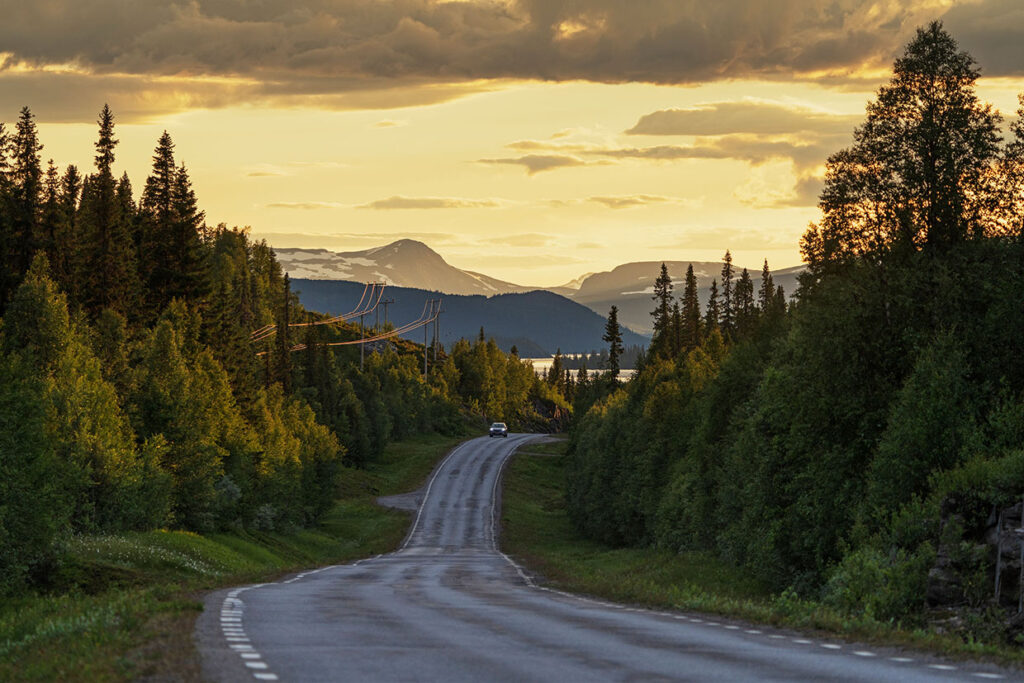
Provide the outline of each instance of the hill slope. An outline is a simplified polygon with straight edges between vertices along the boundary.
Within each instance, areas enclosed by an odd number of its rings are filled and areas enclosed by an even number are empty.
[[[486,337],[493,337],[505,351],[516,344],[522,357],[550,355],[558,348],[567,353],[589,351],[607,346],[601,339],[604,332],[605,318],[584,306],[547,291],[536,290],[531,292],[504,294],[488,297],[477,295],[443,295],[443,312],[441,316],[441,340],[447,346],[460,338],[475,339],[483,326]],[[297,279],[292,282],[304,306],[310,309],[333,314],[339,314],[355,309],[365,285],[356,282]],[[416,319],[421,315],[426,300],[439,297],[438,292],[402,287],[387,287],[385,296],[395,300],[388,308],[388,320],[399,325]],[[628,329],[622,330],[625,345],[646,344],[648,340]],[[411,333],[410,339],[423,342],[422,329]],[[375,321],[368,319],[364,322],[369,325]],[[383,309],[380,313],[383,323]]]
[[[451,294],[493,294],[524,291],[531,289],[451,266],[443,258],[424,243],[408,239],[403,239],[384,246],[361,251],[339,253],[321,249],[276,248],[275,253],[282,267],[293,279],[366,281],[383,281],[390,285],[418,288]]]

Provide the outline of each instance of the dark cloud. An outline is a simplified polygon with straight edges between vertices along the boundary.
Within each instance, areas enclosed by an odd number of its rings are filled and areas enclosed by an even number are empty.
[[[662,110],[642,116],[634,126],[625,132],[632,135],[661,135],[716,136],[740,133],[764,135],[774,135],[809,131],[820,134],[849,134],[864,117],[835,115],[763,101],[743,100],[704,104],[694,108]]]
[[[148,87],[204,92],[193,106],[217,106],[219,101],[282,101],[323,107],[400,106],[419,87],[418,102],[447,100],[478,88],[479,79],[587,80],[610,83],[633,81],[679,85],[726,78],[849,77],[862,66],[887,66],[917,25],[934,17],[928,3],[866,0],[635,0],[478,0],[474,2],[439,2],[435,0],[42,0],[6,4],[0,28],[0,46],[10,54],[2,81],[16,71],[68,64],[86,76],[119,75],[194,79],[188,83],[150,83]],[[1007,18],[1015,19],[1010,0],[990,0]],[[965,10],[964,25],[980,25],[981,12]],[[169,97],[155,103],[172,108],[177,100]],[[127,80],[127,89],[147,86]],[[31,77],[49,77],[37,70]],[[1007,42],[1004,58],[1012,56]]]
[[[961,4],[950,9],[942,18],[946,29],[950,31],[961,47],[969,52],[978,62],[985,76],[1024,76],[1024,60],[1021,46],[1024,39],[1024,5],[1018,0],[985,0],[981,2]]]
[[[439,197],[411,197],[393,196],[388,198],[375,201],[355,207],[362,209],[390,210],[399,209],[453,209],[476,208],[495,208],[499,204],[493,200],[479,200]]]
[[[575,157],[555,154],[543,155],[532,154],[514,158],[480,159],[479,163],[505,165],[516,165],[523,166],[529,175],[533,175],[537,173],[566,167],[583,166],[587,163]]]

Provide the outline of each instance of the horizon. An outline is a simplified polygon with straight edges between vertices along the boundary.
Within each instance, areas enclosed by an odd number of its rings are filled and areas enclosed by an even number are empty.
[[[209,225],[245,226],[273,247],[360,251],[404,238],[422,240],[455,267],[530,286],[551,287],[631,261],[718,261],[727,249],[748,268],[767,259],[773,270],[802,265],[798,239],[821,216],[817,204],[827,156],[849,145],[871,99],[915,29],[938,18],[980,65],[979,96],[1010,116],[1024,87],[1024,64],[1016,57],[1022,14],[1004,0],[926,0],[888,5],[861,3],[829,8],[807,1],[766,10],[750,0],[734,0],[725,11],[655,1],[635,11],[609,2],[585,8],[525,0],[422,3],[404,9],[385,2],[363,9],[345,3],[296,11],[293,4],[231,10],[200,1],[177,13],[139,4],[115,27],[103,23],[115,10],[106,0],[78,3],[55,0],[45,12],[29,4],[9,9],[0,61],[0,93],[10,105],[0,121],[12,122],[23,104],[38,118],[43,159],[91,170],[97,111],[109,101],[117,122],[116,174],[127,171],[139,196],[160,132],[168,130],[189,172]],[[82,30],[74,42],[63,39],[74,22],[108,32]],[[207,31],[217,31],[219,49],[206,49]]]

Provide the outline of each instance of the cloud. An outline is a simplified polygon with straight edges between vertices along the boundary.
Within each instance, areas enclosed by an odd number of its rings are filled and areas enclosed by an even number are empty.
[[[788,106],[780,103],[754,100],[742,100],[703,104],[693,108],[661,110],[642,116],[634,126],[625,132],[631,135],[661,135],[716,136],[740,133],[762,135],[790,134],[809,131],[820,134],[850,134],[863,117],[836,115],[804,108]]]
[[[253,231],[253,239],[264,239],[273,246],[279,248],[320,248],[344,251],[353,251],[382,246],[401,239],[412,239],[424,242],[434,247],[442,245],[462,245],[465,239],[454,234],[435,232],[411,233],[407,232],[393,233],[320,233],[298,232],[273,232]]]
[[[454,209],[477,208],[494,208],[499,206],[498,202],[491,200],[480,200],[438,197],[411,197],[393,196],[388,198],[375,201],[355,207],[361,209],[391,210],[398,209]]]
[[[345,204],[330,202],[275,202],[264,205],[268,208],[293,209],[308,210],[331,209],[345,207]]]
[[[842,144],[827,144],[819,141],[803,143],[786,140],[774,140],[744,135],[737,135],[703,140],[691,145],[664,145],[647,147],[601,148],[591,150],[586,154],[621,159],[642,159],[660,161],[667,161],[691,159],[733,159],[757,165],[778,159],[789,159],[799,168],[803,169],[824,164],[830,154],[840,148]]]
[[[408,121],[385,120],[381,120],[372,125],[377,128],[383,128],[402,127],[407,125]]]
[[[563,168],[588,165],[587,163],[573,156],[551,154],[545,155],[532,154],[514,158],[480,159],[478,163],[505,165],[519,165],[526,168],[528,175],[533,175],[540,172]]]
[[[551,245],[553,241],[553,236],[534,233],[525,233],[523,234],[518,234],[488,238],[482,245],[495,244],[517,247],[545,247]]]
[[[633,208],[633,207],[664,203],[679,203],[683,201],[674,199],[667,197],[642,194],[638,195],[610,196],[591,196],[588,201],[601,204],[612,209]]]
[[[0,43],[8,53],[0,82],[20,73],[35,81],[52,77],[54,69],[72,72],[95,84],[97,78],[121,77],[125,101],[110,102],[119,111],[174,111],[197,106],[222,106],[226,102],[286,103],[333,108],[387,107],[446,100],[488,87],[480,82],[499,79],[690,84],[712,80],[747,78],[855,78],[864,67],[887,67],[916,26],[934,17],[940,5],[934,0],[774,0],[645,0],[633,3],[611,0],[479,0],[467,3],[424,0],[263,0],[256,2],[225,0],[48,0],[7,4],[0,28]],[[1021,35],[1012,0],[988,0],[949,17],[980,34],[984,25],[984,7],[995,7],[1006,21],[996,56],[1020,73],[1010,37]],[[79,110],[74,93],[56,91],[58,118]],[[93,87],[84,120],[91,121],[99,104]],[[36,86],[22,83],[16,101],[36,102],[23,98]],[[147,87],[158,99],[135,96]]]
[[[958,4],[948,10],[942,18],[945,26],[957,40],[961,47],[969,52],[978,61],[984,76],[1021,76],[1024,72],[1024,63],[1021,59],[1021,44],[1024,33],[1024,6],[1017,0],[984,0],[980,2]]]

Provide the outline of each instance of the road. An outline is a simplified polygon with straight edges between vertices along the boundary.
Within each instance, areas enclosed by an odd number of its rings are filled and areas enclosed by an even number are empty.
[[[689,613],[652,611],[565,594],[534,585],[528,574],[496,548],[499,474],[508,455],[535,436],[514,434],[506,439],[477,438],[460,445],[435,469],[407,540],[397,552],[351,564],[309,571],[274,582],[211,593],[195,629],[206,679],[221,681],[570,681],[683,680],[704,681],[771,680],[900,681],[1002,679],[1020,675],[984,665],[942,661],[923,655],[884,650]]]

